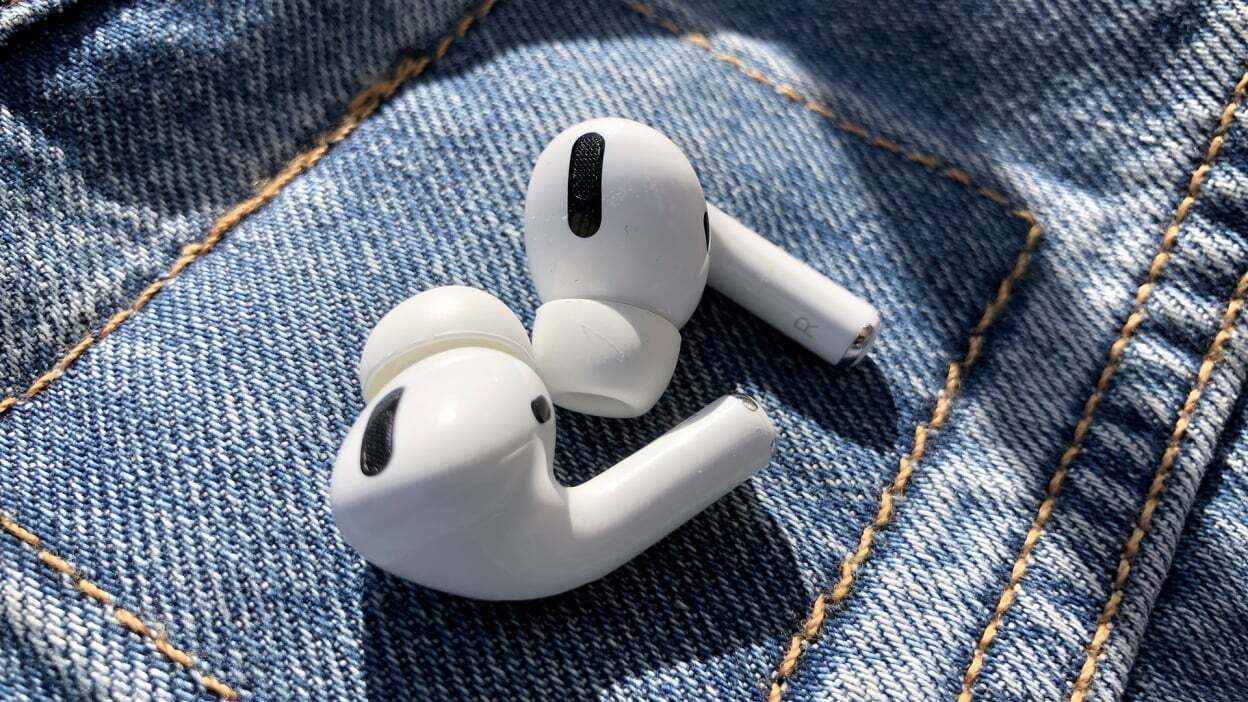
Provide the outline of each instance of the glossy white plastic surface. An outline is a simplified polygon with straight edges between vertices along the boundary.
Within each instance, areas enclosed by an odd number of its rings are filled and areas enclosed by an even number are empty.
[[[602,577],[641,552],[769,463],[776,435],[771,421],[753,399],[725,396],[590,481],[568,489],[553,474],[555,417],[540,421],[531,407],[545,387],[533,369],[514,356],[493,349],[465,348],[434,354],[399,374],[377,394],[381,397],[403,388],[394,416],[393,454],[382,472],[366,477],[359,468],[363,431],[377,402],[370,403],[345,438],[334,467],[330,496],[335,520],[345,540],[372,563],[396,575],[445,592],[486,600],[522,600],[557,594]]]
[[[524,325],[505,304],[487,292],[466,286],[444,286],[422,292],[403,301],[384,316],[370,334],[362,351],[358,371],[364,399],[370,401],[379,390],[404,369],[425,357],[456,347],[473,346],[492,348],[511,354],[530,364],[534,363],[533,351]]]
[[[681,328],[695,309],[707,279],[707,255],[704,225],[704,195],[692,166],[679,148],[664,135],[645,125],[627,119],[605,118],[578,123],[556,136],[538,157],[530,179],[525,206],[525,244],[528,263],[538,294],[544,302],[567,298],[610,300],[650,310]],[[596,233],[584,239],[572,233],[568,221],[569,161],[574,141],[592,131],[605,139],[601,186],[602,198],[601,223]]]
[[[830,363],[851,364],[865,357],[879,330],[879,314],[872,305],[772,243],[714,206],[708,204],[711,237],[709,282],[712,287]]]
[[[645,413],[655,404],[669,384],[677,362],[681,343],[680,333],[670,322],[653,312],[621,303],[579,299],[563,299],[549,302],[539,307],[534,322],[533,341],[537,367],[557,405],[574,411],[608,417],[635,417]]]
[[[529,267],[543,303],[532,332],[535,360],[560,406],[591,414],[615,417],[635,417],[651,409],[670,381],[680,337],[625,311],[636,307],[668,320],[677,332],[695,309],[708,278],[712,286],[830,363],[849,366],[865,357],[879,330],[879,314],[872,305],[773,244],[717,208],[707,204],[691,164],[676,145],[656,130],[628,119],[606,118],[579,123],[559,134],[540,155],[530,180],[525,206],[525,239]],[[590,133],[602,136],[600,225],[592,235],[579,236],[571,230],[568,208],[574,144]],[[577,225],[584,228],[586,214],[578,209]],[[585,304],[553,304],[574,300]]]

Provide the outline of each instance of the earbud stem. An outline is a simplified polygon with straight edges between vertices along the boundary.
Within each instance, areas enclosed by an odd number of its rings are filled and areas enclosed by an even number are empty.
[[[776,429],[762,408],[752,399],[743,395],[723,396],[643,448],[587,482],[566,490],[571,528],[585,547],[583,558],[588,562],[601,558],[604,572],[622,560],[632,557],[710,505],[770,462],[776,439]]]
[[[336,467],[333,491],[335,517],[346,540],[373,563],[397,575],[438,590],[484,600],[524,600],[555,595],[600,578],[646,549],[770,463],[777,431],[761,406],[747,396],[724,396],[647,445],[585,483],[569,488],[556,481],[546,446],[536,439],[506,457],[497,474],[472,465],[419,482],[406,475],[394,484],[399,489],[421,489],[398,501],[388,498],[393,492],[373,492],[358,471],[361,431],[352,429]],[[410,501],[433,490],[452,496],[459,489],[458,502],[443,498],[414,510]]]
[[[879,314],[872,305],[764,238],[708,202],[709,229],[711,234],[709,285],[831,364],[850,365],[864,358],[879,329]]]

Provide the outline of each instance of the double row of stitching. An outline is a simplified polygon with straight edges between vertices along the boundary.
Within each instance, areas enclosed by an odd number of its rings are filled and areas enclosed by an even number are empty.
[[[882,492],[876,518],[865,527],[857,549],[841,563],[841,578],[829,592],[820,595],[812,606],[811,615],[791,643],[773,681],[770,698],[777,701],[807,643],[818,637],[829,607],[838,604],[848,596],[857,570],[870,555],[875,533],[890,522],[894,499],[906,488],[916,463],[925,455],[931,433],[947,423],[951,403],[969,369],[982,356],[983,335],[1003,311],[1040,238],[1040,227],[1029,210],[1010,207],[1008,198],[995,190],[978,185],[966,171],[945,165],[942,159],[904,148],[888,137],[874,135],[863,126],[839,118],[829,107],[747,65],[736,55],[716,51],[704,35],[683,32],[670,20],[655,17],[661,26],[741,71],[753,81],[774,87],[776,93],[835,123],[843,131],[967,187],[996,204],[1008,208],[1008,214],[1028,224],[1025,246],[972,332],[964,358],[949,365],[944,384],[930,418],[916,426],[911,452],[900,460],[897,476]],[[130,306],[116,313],[96,335],[85,337],[22,394],[21,400],[32,398],[61,376],[90,346],[101,340],[145,306],[155,294],[193,262],[211,250],[229,230],[272,199],[297,176],[317,163],[331,145],[340,142],[404,82],[415,77],[444,55],[452,42],[492,8],[495,0],[489,0],[474,12],[461,19],[454,34],[441,39],[431,57],[404,58],[390,77],[358,93],[339,125],[291,162],[252,196],[222,216],[202,241],[187,246],[166,274],[149,285]],[[1189,421],[1240,310],[1248,282],[1248,274],[1240,282],[1184,406],[1147,497],[1135,530],[1124,548],[1118,574],[1072,694],[1072,700],[1081,700],[1095,672],[1095,661],[1106,638],[1129,574],[1130,564],[1147,530]],[[1242,97],[1247,73],[1223,115],[1223,125],[1212,140],[1205,160],[1193,175],[1189,189],[1137,295],[1137,305],[1114,346],[1096,389],[1077,427],[1070,461],[1063,455],[1066,470],[1080,448],[1090,420],[1142,315],[1143,306],[1169,256],[1179,227],[1198,194],[1200,183],[1221,146],[1225,131]],[[11,520],[0,517],[0,528],[35,549],[40,562],[72,579],[77,588],[94,601],[111,605],[113,597],[77,573],[73,566],[41,546],[39,538]],[[174,647],[129,610],[113,608],[118,624],[151,640],[164,655],[188,670],[195,665],[192,656]],[[197,677],[206,688],[225,699],[237,699],[237,693],[231,687],[202,672]],[[1059,463],[1059,472],[1050,483],[1050,494],[1055,498],[1065,471]],[[654,18],[654,11],[642,3],[632,3],[635,12]],[[8,397],[0,401],[0,415],[10,409],[20,398]],[[1027,553],[1019,553],[1025,571]],[[968,696],[973,677],[962,692]]]
[[[369,85],[352,98],[344,115],[331,130],[317,138],[313,146],[298,154],[251,196],[233,207],[216,220],[204,238],[183,248],[180,255],[165,273],[147,286],[129,305],[112,316],[98,332],[81,340],[23,392],[20,399],[30,400],[60,378],[88,349],[108,336],[147,305],[152,298],[193,263],[210,252],[226,234],[273,199],[301,174],[316,165],[332,146],[342,141],[406,82],[419,76],[431,65],[442,59],[456,39],[461,37],[479,20],[489,13],[497,0],[486,0],[473,11],[461,17],[451,32],[441,37],[430,54],[417,57],[403,56],[389,75]],[[115,604],[115,597],[85,577],[68,561],[44,547],[39,537],[8,517],[0,516],[0,529],[34,549],[40,563],[70,579],[79,591],[98,604],[111,607],[115,622],[133,633],[151,641],[161,654],[192,674],[205,689],[223,700],[237,700],[239,695],[234,687],[196,668],[193,656],[182,649],[173,646],[165,636],[131,611]],[[16,405],[19,397],[5,397],[0,403],[0,416]]]
[[[1081,450],[1100,404],[1122,360],[1123,355],[1135,332],[1144,319],[1144,308],[1169,260],[1181,228],[1201,192],[1201,185],[1218,155],[1248,86],[1248,72],[1244,72],[1224,107],[1217,127],[1210,138],[1203,158],[1189,178],[1186,191],[1163,235],[1159,248],[1151,262],[1145,279],[1137,289],[1134,306],[1110,348],[1106,362],[1076,424],[1073,436],[1048,483],[1045,496],[1041,502],[1010,571],[1010,575],[992,613],[973,650],[971,661],[963,677],[959,702],[969,702],[973,687],[983,667],[987,652],[999,629],[1001,622],[1015,600],[1020,583],[1026,572],[1031,553],[1051,516],[1066,476]]]
[[[1195,380],[1179,412],[1133,529],[1122,550],[1108,599],[1102,607],[1092,639],[1086,648],[1085,657],[1072,689],[1069,702],[1083,702],[1095,674],[1097,661],[1109,636],[1112,623],[1116,617],[1131,571],[1132,564],[1148,531],[1179,452],[1181,442],[1185,436],[1204,391],[1218,362],[1223,358],[1222,350],[1231,337],[1248,289],[1248,272],[1240,278],[1223,314],[1221,324],[1199,366]]]
[[[947,424],[952,405],[970,368],[981,358],[986,333],[1005,310],[1015,286],[1025,273],[1032,255],[1041,240],[1041,228],[1035,216],[1027,209],[1012,206],[1008,198],[998,190],[981,185],[965,170],[948,165],[944,160],[923,152],[903,147],[894,139],[840,116],[825,103],[806,96],[792,85],[778,81],[734,54],[717,49],[705,35],[684,30],[671,19],[659,16],[649,5],[633,1],[629,6],[637,13],[653,21],[666,30],[758,83],[773,88],[776,93],[829,121],[850,136],[904,158],[939,176],[953,181],[1006,210],[1009,215],[1025,224],[1026,234],[1023,247],[972,331],[963,357],[950,363],[930,418],[915,425],[912,446],[908,454],[901,457],[894,479],[882,489],[874,518],[863,529],[855,549],[841,561],[839,579],[830,589],[817,595],[801,628],[791,636],[783,656],[771,677],[769,702],[779,702],[804,653],[821,633],[830,609],[841,605],[849,597],[858,571],[871,555],[877,534],[890,523],[895,510],[895,502],[908,486],[915,468],[927,453],[933,434]]]

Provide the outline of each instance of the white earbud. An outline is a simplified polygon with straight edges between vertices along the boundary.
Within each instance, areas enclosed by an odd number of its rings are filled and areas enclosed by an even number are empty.
[[[556,136],[539,157],[530,180],[525,207],[526,251],[535,286],[543,302],[534,322],[533,345],[537,363],[557,405],[593,415],[626,417],[648,412],[670,382],[680,348],[679,330],[692,314],[709,277],[712,286],[831,363],[848,364],[864,358],[879,328],[879,314],[870,305],[713,206],[708,206],[692,166],[676,145],[654,129],[628,119],[606,118],[579,123]]]
[[[743,396],[725,396],[598,476],[576,487],[565,487],[554,478],[555,419],[547,388],[533,366],[533,355],[519,320],[501,302],[484,292],[467,287],[446,287],[420,293],[385,316],[367,341],[360,365],[361,382],[370,401],[347,435],[336,459],[330,487],[334,519],[345,540],[370,562],[397,575],[438,590],[481,599],[516,600],[553,595],[597,579],[631,559],[769,463],[776,436],[774,426],[756,402]]]
[[[667,387],[677,362],[681,339],[679,331],[698,305],[708,274],[704,196],[693,168],[675,144],[654,129],[621,119],[598,119],[577,125],[556,136],[539,157],[530,180],[525,207],[525,245],[530,272],[543,303],[535,316],[533,338],[538,364],[558,406],[600,416],[629,417],[645,413]]]

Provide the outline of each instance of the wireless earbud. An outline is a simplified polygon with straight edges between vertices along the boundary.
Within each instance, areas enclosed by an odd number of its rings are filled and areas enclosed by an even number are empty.
[[[344,539],[374,565],[431,588],[480,599],[517,600],[553,595],[597,579],[631,559],[769,463],[777,433],[758,403],[744,396],[724,396],[595,478],[574,487],[561,486],[553,474],[556,420],[547,386],[534,368],[534,356],[519,320],[505,305],[485,292],[465,287],[444,287],[424,292],[402,303],[383,318],[366,343],[360,366],[361,383],[370,401],[347,434],[335,461],[330,492],[334,519]]]
[[[530,272],[543,304],[535,314],[533,338],[537,362],[558,406],[600,416],[629,417],[645,413],[667,387],[677,362],[681,340],[679,330],[695,310],[707,280],[709,262],[704,197],[694,169],[673,142],[646,126],[620,119],[601,119],[582,123],[557,135],[539,157],[530,180],[525,207],[525,245]]]
[[[879,315],[872,306],[706,202],[693,166],[675,144],[654,129],[628,119],[606,118],[579,123],[556,136],[540,155],[531,176],[525,205],[525,241],[530,270],[542,304],[534,321],[533,346],[536,362],[558,406],[600,416],[633,417],[650,410],[670,381],[680,349],[680,330],[696,307],[708,279],[716,289],[832,364],[848,364],[864,358],[879,329]]]

